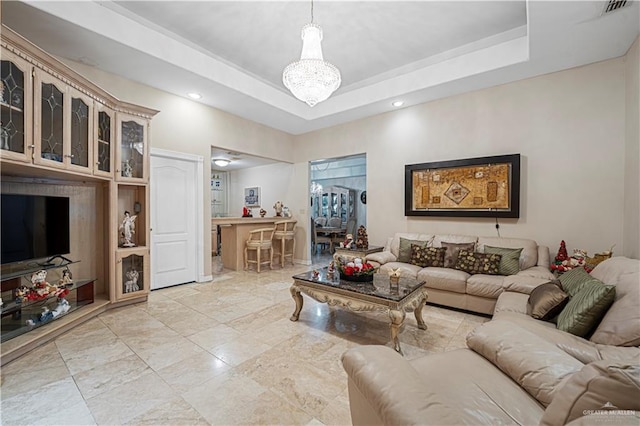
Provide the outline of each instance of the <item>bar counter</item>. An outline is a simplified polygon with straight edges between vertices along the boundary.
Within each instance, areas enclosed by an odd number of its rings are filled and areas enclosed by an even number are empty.
[[[245,243],[249,236],[249,232],[256,229],[274,227],[275,222],[288,219],[284,217],[251,217],[247,218],[241,217],[226,217],[222,218],[212,218],[211,223],[212,229],[220,225],[221,239],[221,256],[224,268],[235,270],[242,270],[244,267],[244,251]]]

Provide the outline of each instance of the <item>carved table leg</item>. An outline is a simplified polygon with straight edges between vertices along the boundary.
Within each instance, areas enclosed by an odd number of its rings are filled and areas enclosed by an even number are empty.
[[[414,313],[418,326],[419,329],[426,330],[427,326],[424,321],[422,315],[422,310],[426,303],[427,299],[427,295],[425,294],[423,298],[421,298],[417,307],[414,311]]]
[[[404,321],[406,315],[404,310],[389,310],[389,317],[391,321],[390,328],[391,334],[391,338],[394,345],[394,349],[403,356],[398,336],[401,327]]]
[[[291,294],[296,304],[296,307],[294,312],[290,318],[291,321],[297,321],[299,317],[299,315],[303,306],[303,298],[298,287],[294,285],[290,289]]]

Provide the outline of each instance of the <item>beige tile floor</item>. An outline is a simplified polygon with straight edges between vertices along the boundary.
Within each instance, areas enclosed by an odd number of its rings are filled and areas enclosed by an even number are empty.
[[[202,424],[229,425],[247,424],[266,425],[350,425],[346,376],[339,360],[345,350],[358,345],[376,344],[390,346],[388,321],[383,314],[357,314],[317,303],[305,296],[304,306],[298,322],[288,320],[295,306],[289,292],[292,275],[310,269],[305,266],[290,266],[258,274],[252,271],[222,272],[212,282],[188,284],[151,292],[148,302],[109,311],[1,368],[1,425],[109,425],[124,424],[179,425]],[[408,315],[399,339],[407,358],[464,347],[466,334],[487,318],[431,306],[422,311],[429,330],[419,330],[412,315]]]

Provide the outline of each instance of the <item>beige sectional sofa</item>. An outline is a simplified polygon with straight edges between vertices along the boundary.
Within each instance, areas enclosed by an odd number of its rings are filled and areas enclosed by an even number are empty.
[[[456,235],[441,235],[410,233],[397,233],[389,239],[383,251],[366,256],[367,261],[380,268],[380,273],[388,273],[391,269],[400,268],[403,275],[425,281],[429,292],[429,302],[485,314],[492,314],[498,297],[503,291],[516,288],[530,288],[553,279],[553,274],[549,271],[550,259],[548,246],[540,246],[533,240],[525,239]],[[475,251],[484,252],[485,246],[512,248],[522,248],[519,261],[519,272],[510,276],[477,274],[473,275],[463,271],[445,267],[422,267],[398,260],[401,238],[414,241],[426,241],[428,246],[442,247],[444,243],[462,244],[467,243],[475,243]]]
[[[498,298],[493,319],[477,327],[467,338],[467,349],[432,354],[409,361],[386,346],[362,346],[351,349],[344,354],[342,360],[348,379],[350,406],[353,425],[398,424],[444,425],[475,424],[561,425],[566,424],[640,424],[640,369],[640,261],[621,257],[615,257],[597,265],[591,276],[615,287],[615,300],[588,340],[556,329],[553,323],[536,320],[529,316],[528,292],[504,291]]]

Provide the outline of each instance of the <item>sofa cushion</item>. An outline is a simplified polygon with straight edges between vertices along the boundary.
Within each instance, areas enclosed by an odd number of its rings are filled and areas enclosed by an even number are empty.
[[[556,393],[555,397],[542,416],[540,424],[546,426],[563,425],[583,416],[588,416],[596,410],[640,410],[640,366],[631,362],[596,361],[586,365],[578,372],[572,375],[569,379]],[[604,424],[613,420],[607,416],[593,416],[594,424],[599,421]],[[629,416],[628,420],[633,424],[637,419]]]
[[[558,317],[557,324],[558,329],[581,337],[585,336],[597,325],[613,302],[615,297],[615,287],[601,283],[599,280],[593,279],[582,284],[579,291],[572,296],[566,306],[560,313]]]
[[[387,251],[378,252],[369,254],[365,258],[367,262],[371,261],[375,262],[380,265],[390,262],[395,262],[397,259],[391,252]]]
[[[545,321],[548,321],[556,317],[562,310],[569,300],[569,295],[562,290],[558,285],[552,282],[548,282],[537,287],[531,292],[529,299],[530,311],[533,318]]]
[[[446,248],[445,257],[445,262],[444,267],[450,268],[454,268],[456,262],[458,257],[459,250],[464,249],[468,251],[475,251],[475,242],[467,243],[453,243],[441,241],[441,247]]]
[[[479,237],[476,250],[483,253],[485,246],[508,248],[522,248],[522,250],[519,261],[520,270],[524,270],[537,265],[538,263],[538,245],[534,240],[528,239],[511,238],[491,237]]]
[[[487,254],[475,252],[471,252],[464,250],[460,250],[455,266],[455,269],[461,270],[470,274],[482,274],[497,275],[499,270],[499,264],[501,256],[497,254]]]
[[[519,259],[523,248],[516,248],[514,249],[510,248],[496,247],[485,245],[484,250],[485,253],[494,254],[500,254],[501,258],[499,267],[499,271],[500,275],[514,275],[518,273],[520,269],[519,266]]]
[[[422,267],[408,263],[400,262],[389,262],[380,266],[379,273],[390,273],[392,269],[397,269],[398,267],[401,271],[401,275],[405,277],[416,278],[417,273],[422,269]]]
[[[463,271],[448,268],[428,267],[422,269],[418,272],[416,277],[418,281],[426,281],[426,287],[431,288],[449,291],[457,293],[466,293],[467,280],[470,276],[469,274]]]
[[[509,291],[518,292],[522,293],[529,294],[537,287],[542,284],[549,282],[553,280],[553,276],[544,278],[517,274],[504,277],[504,287],[505,291]]]
[[[503,283],[504,277],[500,275],[475,274],[470,276],[467,281],[467,293],[470,294],[482,297],[497,299],[500,294],[504,291]]]
[[[585,271],[585,269],[580,267],[572,269],[560,275],[559,280],[564,291],[572,297],[579,292],[580,288],[586,283],[594,279],[590,274]]]
[[[592,272],[592,276],[608,284],[615,285],[616,289],[616,296],[614,302],[592,335],[590,340],[595,343],[619,346],[640,346],[640,310],[638,306],[640,299],[640,260],[622,257],[614,257],[599,264]]]
[[[392,239],[390,245],[390,250],[392,254],[398,258],[399,252],[400,238],[411,240],[420,241],[425,241],[429,242],[433,240],[433,235],[422,234],[416,233],[396,233]]]
[[[426,267],[430,266],[437,267],[444,267],[444,260],[445,250],[444,248],[424,247],[420,245],[412,244],[411,249],[411,256],[410,263],[417,266]]]

